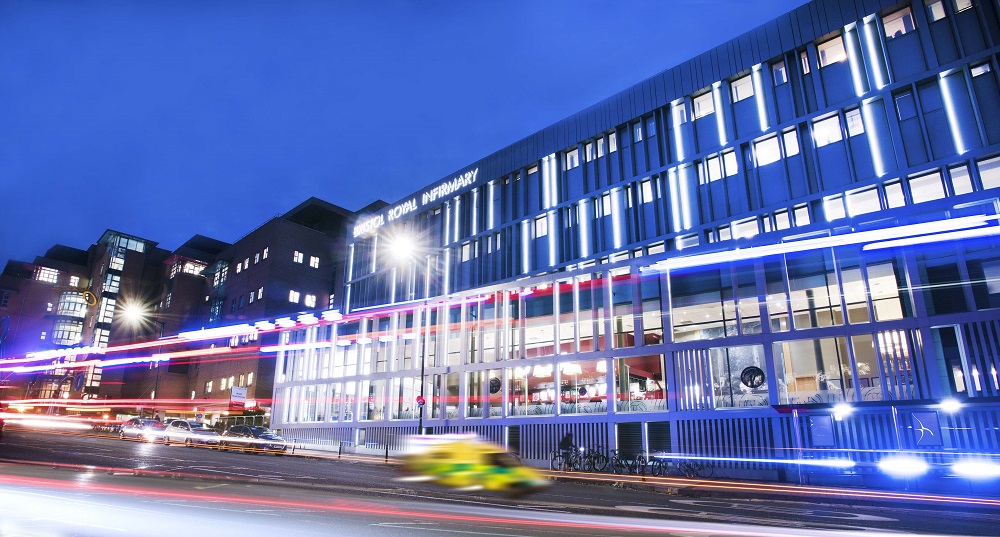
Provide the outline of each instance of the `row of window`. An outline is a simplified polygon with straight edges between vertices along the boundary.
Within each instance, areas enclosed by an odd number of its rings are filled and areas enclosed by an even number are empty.
[[[268,259],[269,247],[265,247],[260,253],[255,253],[253,262],[256,266],[262,259]],[[248,269],[250,265],[250,258],[248,257],[241,262],[237,262],[235,266],[236,273],[238,274],[242,271]],[[219,284],[224,283],[225,279],[225,272],[223,272]]]
[[[256,291],[251,291],[247,296],[246,303],[244,300],[244,296],[240,296],[232,299],[230,312],[234,312],[237,310],[242,309],[245,305],[252,304],[257,300],[262,300],[264,287],[262,286]]]
[[[245,374],[239,374],[237,385],[237,376],[221,377],[219,381],[219,390],[222,391],[238,386],[239,387],[252,387],[254,380],[254,372],[250,372]],[[205,382],[203,393],[207,395],[212,393],[214,389],[214,380]]]

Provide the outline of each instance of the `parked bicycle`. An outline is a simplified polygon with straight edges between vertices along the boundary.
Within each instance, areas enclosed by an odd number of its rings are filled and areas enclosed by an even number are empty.
[[[668,459],[654,456],[649,463],[650,474],[656,477],[672,474],[689,478],[707,478],[712,476],[714,472],[714,467],[708,462],[697,460]]]
[[[554,471],[575,471],[583,469],[584,465],[584,459],[580,450],[574,446],[571,450],[565,450],[555,449],[550,453],[549,460],[550,461],[549,468]]]
[[[611,463],[612,471],[616,474],[629,474],[644,475],[647,465],[647,460],[644,454],[640,452],[632,457],[623,456],[617,449],[612,451]]]
[[[582,469],[587,472],[603,472],[607,466],[609,461],[608,457],[605,453],[603,446],[598,445],[597,447],[585,449],[582,454]]]

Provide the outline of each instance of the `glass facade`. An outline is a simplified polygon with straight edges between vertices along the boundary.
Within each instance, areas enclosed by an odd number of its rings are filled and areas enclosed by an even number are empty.
[[[1000,129],[984,118],[1000,113],[1000,83],[984,17],[997,17],[985,3],[956,22],[967,35],[959,43],[949,23],[951,4],[915,2],[878,13],[841,13],[833,34],[807,36],[786,50],[764,47],[753,62],[725,57],[735,42],[699,59],[714,69],[674,68],[638,86],[641,104],[618,95],[597,107],[607,114],[573,116],[510,152],[499,152],[377,214],[360,218],[350,239],[344,320],[333,323],[332,339],[307,350],[278,350],[277,401],[290,401],[285,420],[322,426],[353,415],[367,421],[415,427],[417,395],[425,396],[424,424],[434,427],[532,427],[593,426],[614,443],[703,450],[722,441],[723,420],[746,420],[747,427],[778,427],[782,434],[731,434],[726,441],[748,449],[789,447],[796,425],[775,419],[775,408],[825,409],[846,402],[886,417],[899,401],[928,405],[952,395],[985,402],[999,395],[1000,247]],[[296,402],[303,389],[336,393],[339,409],[319,416]],[[310,363],[295,356],[328,350],[335,355],[329,374],[303,371]],[[403,261],[393,249],[404,238],[417,244]],[[530,455],[535,442],[519,437],[519,448]],[[307,341],[318,327],[296,327]],[[789,16],[808,16],[808,5]],[[754,30],[763,41],[770,30]]]

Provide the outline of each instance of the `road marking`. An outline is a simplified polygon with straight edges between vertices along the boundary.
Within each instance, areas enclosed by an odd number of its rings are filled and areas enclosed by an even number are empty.
[[[223,483],[221,484],[212,485],[204,486],[194,486],[194,488],[200,490],[204,490],[227,486],[229,484]]]
[[[478,531],[473,531],[453,530],[441,528],[433,528],[424,526],[426,527],[414,528],[412,529],[420,529],[426,531],[432,531],[448,533],[452,533],[476,535],[485,535],[501,537],[523,537],[523,533],[493,533]],[[379,523],[370,525],[375,526],[391,527],[395,529],[400,529],[410,525],[418,525],[415,523]]]
[[[722,509],[732,509],[757,512],[765,511],[769,513],[780,513],[808,517],[871,522],[898,522],[898,519],[859,513],[855,512],[837,511],[833,509],[822,509],[800,508],[770,504],[765,505],[761,504],[756,505],[737,502],[702,500],[670,499],[669,502],[698,507],[714,507]]]

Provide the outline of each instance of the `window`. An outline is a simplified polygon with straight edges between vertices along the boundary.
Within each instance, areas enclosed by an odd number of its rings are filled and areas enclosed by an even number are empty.
[[[946,13],[943,0],[925,0],[925,5],[926,5],[930,22],[934,22],[946,18]]]
[[[615,132],[608,133],[608,144],[609,150],[608,148],[609,153],[617,152],[617,138]]]
[[[647,203],[653,201],[653,196],[652,181],[647,180],[640,183],[640,187],[641,203]]]
[[[547,220],[546,215],[535,219],[535,238],[540,238],[548,235],[548,231]]]
[[[846,112],[845,116],[846,120],[848,133],[849,137],[857,136],[864,133],[864,127],[860,111],[860,109],[854,109]]]
[[[54,305],[53,303],[47,303],[46,311],[48,312],[52,312]]]
[[[0,308],[7,308],[11,291],[6,290],[2,290],[0,293]]]
[[[633,124],[634,142],[638,142],[643,140],[643,130],[642,126],[641,121]]]
[[[260,253],[255,253],[254,258],[254,264],[255,264],[259,263],[260,259]]]
[[[676,102],[672,107],[672,111],[674,124],[681,124],[686,123],[687,119],[686,107],[684,101]]]
[[[246,386],[248,386],[248,387],[253,385],[254,373],[255,372],[250,372],[248,373],[247,374],[247,381]]]
[[[575,168],[579,166],[579,158],[578,149],[575,148],[565,153],[565,169],[567,170]]]
[[[268,254],[269,248],[267,247],[266,247],[263,249],[262,256],[263,259],[267,259],[268,258]]]
[[[839,116],[832,117],[814,122],[813,127],[813,135],[816,147],[822,147],[841,140],[843,135],[841,128]]]
[[[914,203],[919,203],[939,199],[945,197],[945,192],[942,183],[941,173],[937,172],[909,178],[908,181],[911,192],[911,196]]]
[[[602,138],[598,138],[595,142],[596,146],[596,157],[599,158],[605,156],[605,140],[602,136]]]
[[[751,76],[747,75],[732,82],[731,87],[733,95],[732,96],[733,102],[739,102],[754,95],[754,91]]]
[[[601,214],[598,216],[609,216],[611,213],[612,207],[610,194],[605,194],[601,196]]]
[[[237,263],[235,267],[236,268],[236,272],[237,274],[241,273],[242,269],[242,265],[241,263]]]
[[[696,119],[711,114],[715,111],[714,104],[713,93],[710,91],[698,96],[693,99],[693,117]]]
[[[244,270],[248,269],[249,267],[249,257],[248,257],[244,259],[243,266]]]
[[[887,38],[894,38],[915,30],[911,9],[907,7],[884,17],[883,22],[885,30],[885,34]]]
[[[827,223],[835,220],[845,218],[846,214],[842,196],[838,195],[824,199],[824,211]]]
[[[753,218],[738,222],[734,222],[732,225],[732,236],[737,239],[742,238],[751,238],[759,233],[759,228],[757,218]]]
[[[890,208],[897,208],[905,205],[905,199],[902,190],[901,181],[896,180],[885,183],[884,187],[887,206]]]
[[[776,63],[772,65],[772,74],[774,81],[774,85],[777,86],[785,83],[788,81],[786,68],[784,61]]]
[[[171,307],[172,299],[172,292],[168,292],[166,296],[165,304],[165,308],[169,308]]]
[[[107,273],[104,280],[103,285],[103,291],[111,293],[118,293],[120,288],[120,276],[116,274]]]
[[[207,394],[212,393],[213,389],[213,381],[207,381],[205,384],[204,389],[204,393]]]
[[[725,175],[728,177],[736,175],[738,172],[738,166],[736,156],[734,151],[730,150],[723,153],[722,155]]]
[[[794,219],[796,227],[804,226],[810,224],[811,222],[808,206],[804,205],[801,205],[794,207],[793,212]]]
[[[710,157],[705,160],[706,175],[709,182],[718,180],[723,177],[721,159],[718,157]]]
[[[978,167],[983,188],[988,189],[1000,186],[1000,156],[999,156],[976,162]]]
[[[46,340],[47,336],[47,332],[46,331],[42,331],[40,335],[40,339],[42,340]]]
[[[646,138],[653,138],[656,134],[656,122],[655,118],[648,118],[644,121],[646,132]]]
[[[796,130],[792,130],[786,131],[782,134],[785,150],[786,157],[797,155],[799,152],[799,145]]]
[[[802,67],[803,74],[810,74],[810,64],[807,51],[802,51],[800,54],[800,59]]]
[[[260,287],[257,292],[257,299],[260,300],[262,299],[263,295],[263,287]]]
[[[971,67],[971,73],[973,77],[977,77],[990,72],[992,68],[988,62],[986,63],[979,64]]]
[[[79,287],[80,279],[78,276],[71,276],[70,278],[69,285],[72,287]]]
[[[256,293],[251,291],[249,294],[249,296],[248,303],[251,304],[255,301],[255,295]]]
[[[964,11],[973,7],[973,0],[955,0],[955,11],[956,13]]]
[[[316,256],[310,256],[310,262],[309,264],[311,268],[319,268],[319,258]]]
[[[838,37],[834,39],[818,45],[817,49],[819,57],[819,63],[820,67],[825,67],[835,63],[844,61],[847,57],[842,38]]]
[[[304,261],[304,256],[303,252],[295,251],[293,255],[293,262],[298,263],[303,263]]]
[[[775,228],[779,230],[790,229],[790,217],[787,210],[782,210],[777,212],[776,212],[774,217],[775,221]]]
[[[300,293],[296,291],[292,290],[289,294],[289,302],[296,303],[298,303],[300,299]]]
[[[974,191],[968,167],[964,165],[960,166],[949,168],[949,173],[951,178],[951,182],[955,195],[960,195]]]
[[[758,166],[762,166],[776,162],[781,158],[780,147],[776,135],[764,140],[754,143],[755,158]]]
[[[849,214],[853,217],[857,215],[871,213],[881,210],[877,188],[868,188],[870,189],[852,192],[847,195],[847,202]]]
[[[590,162],[595,158],[594,153],[594,146],[593,142],[588,142],[584,144],[584,157],[586,162]]]
[[[313,308],[316,306],[316,296],[314,295],[306,295],[304,299],[304,304],[306,307]]]
[[[57,283],[58,279],[59,272],[57,270],[45,267],[37,267],[35,271],[35,280],[40,281],[51,283]]]

